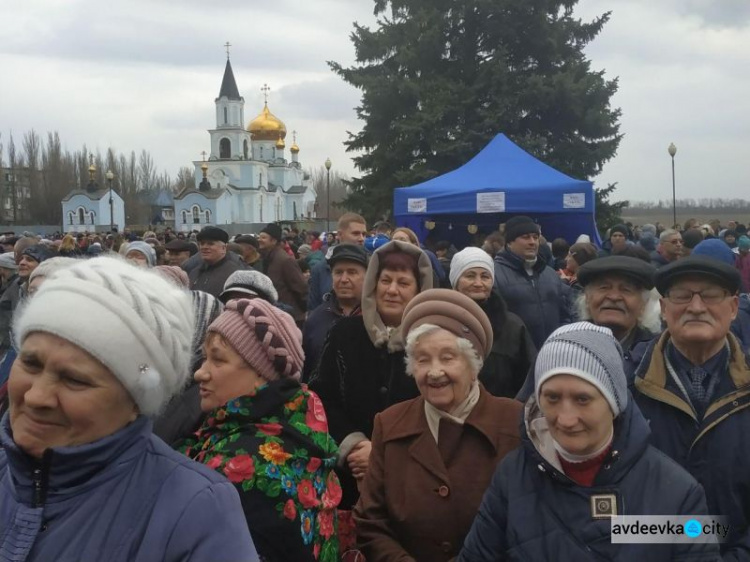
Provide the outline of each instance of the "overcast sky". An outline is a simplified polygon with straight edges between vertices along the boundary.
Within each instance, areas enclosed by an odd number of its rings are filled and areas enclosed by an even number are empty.
[[[209,149],[208,129],[215,125],[214,101],[219,89],[226,57],[222,43],[231,42],[231,58],[248,122],[263,108],[262,84],[270,84],[269,108],[298,134],[302,166],[319,166],[330,156],[335,170],[357,175],[342,142],[361,126],[354,112],[360,94],[327,69],[327,59],[350,65],[355,54],[349,37],[354,22],[373,24],[372,0],[278,0],[274,3],[175,0],[4,0],[0,40],[0,130],[5,145],[12,130],[17,142],[25,131],[57,131],[69,150],[84,145],[103,151],[110,146],[122,152],[150,150],[158,167],[173,174]],[[619,181],[617,199],[650,200],[671,198],[670,142],[677,144],[676,169],[678,197],[750,197],[748,173],[750,138],[750,0],[581,0],[577,14],[586,19],[611,9],[613,18],[587,50],[593,69],[605,69],[608,77],[620,77],[620,88],[612,103],[624,111],[620,126],[625,136],[617,154],[595,180],[600,186]]]

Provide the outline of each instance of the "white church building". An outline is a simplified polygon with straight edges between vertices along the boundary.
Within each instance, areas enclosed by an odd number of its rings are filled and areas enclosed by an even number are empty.
[[[72,191],[62,200],[63,232],[94,232],[109,231],[112,226],[121,232],[125,225],[125,210],[123,198],[115,191],[107,188],[102,188],[95,182],[94,177],[96,169],[92,161],[89,170],[90,178],[85,190],[78,189]]]
[[[244,98],[240,96],[231,65],[228,58],[219,94],[215,101],[216,126],[209,130],[211,145],[208,159],[194,161],[196,182],[195,187],[186,189],[174,197],[175,229],[183,231],[198,230],[207,225],[262,224],[275,221],[296,220],[315,217],[315,205],[316,195],[311,178],[302,170],[299,160],[300,150],[295,137],[289,151],[291,161],[286,158],[286,125],[268,109],[267,96],[268,88],[264,86],[266,101],[260,114],[245,127]]]

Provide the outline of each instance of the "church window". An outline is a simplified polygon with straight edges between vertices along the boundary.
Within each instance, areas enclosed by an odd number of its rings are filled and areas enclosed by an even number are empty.
[[[192,208],[193,222],[195,224],[199,224],[200,222],[200,214],[199,207],[195,204]]]
[[[211,212],[210,210],[206,210],[205,213],[205,221],[208,225],[211,221]]]
[[[245,138],[243,145],[243,149],[244,159],[247,160],[248,158],[248,143],[246,139]]]
[[[69,212],[68,214],[69,222],[70,225],[73,225],[74,220],[74,216],[73,212]]]
[[[296,220],[298,219],[296,203],[296,201],[293,201],[293,219]]]
[[[224,124],[226,125],[228,121],[228,110],[225,106],[224,108]]]
[[[226,138],[222,138],[220,141],[220,159],[229,159],[231,156],[231,145],[230,140]]]
[[[93,225],[95,224],[95,214],[93,211],[89,213],[90,220],[90,224]]]
[[[182,222],[183,224],[187,224],[188,222],[187,215],[187,211],[183,210],[182,213]]]
[[[83,208],[79,208],[78,211],[78,224],[80,225],[84,225],[85,223],[84,214],[84,210]]]
[[[263,146],[260,146],[259,151],[260,149],[260,160],[264,159],[263,158]]]

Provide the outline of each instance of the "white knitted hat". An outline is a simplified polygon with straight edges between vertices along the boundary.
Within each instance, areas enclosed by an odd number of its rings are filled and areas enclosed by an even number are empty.
[[[462,274],[467,270],[472,268],[479,267],[483,268],[490,272],[494,282],[494,264],[492,258],[484,250],[474,247],[467,247],[454,255],[451,261],[450,267],[449,278],[452,288],[456,288],[457,283]]]
[[[19,350],[28,334],[39,331],[56,335],[85,350],[110,370],[127,389],[142,414],[155,417],[172,396],[179,392],[188,381],[194,328],[194,316],[191,296],[153,272],[138,268],[118,258],[98,257],[55,272],[14,318],[14,332]]]
[[[624,372],[621,347],[609,328],[595,325],[589,322],[579,322],[561,327],[554,331],[545,342],[540,350],[535,363],[535,393],[538,402],[540,388],[546,380],[556,375],[565,374],[576,376],[596,386],[608,402],[615,417],[626,408],[628,396],[626,376]]]

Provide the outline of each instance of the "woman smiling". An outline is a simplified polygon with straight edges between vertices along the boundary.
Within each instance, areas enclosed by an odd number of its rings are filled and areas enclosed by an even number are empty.
[[[479,306],[465,295],[447,289],[433,289],[420,294],[409,303],[402,324],[406,339],[406,369],[414,377],[421,397],[390,407],[375,417],[370,465],[361,488],[361,498],[355,510],[359,545],[369,562],[400,560],[439,562],[452,560],[458,553],[497,463],[519,444],[518,429],[522,405],[512,399],[492,397],[478,382],[478,374],[493,342],[491,325]]]
[[[698,516],[707,513],[704,490],[684,469],[649,445],[650,430],[646,421],[629,396],[619,344],[608,328],[582,322],[562,327],[553,332],[540,351],[534,369],[535,394],[525,404],[522,434],[523,446],[506,457],[497,469],[459,558],[461,562],[483,562],[489,560],[530,560],[593,561],[597,560],[655,562],[681,560],[719,560],[717,544],[686,543],[674,544],[612,543],[611,520],[613,516],[682,515]]]
[[[0,560],[29,561],[95,560],[130,561],[206,561],[220,559],[258,560],[244,521],[237,493],[226,479],[174,452],[152,434],[151,418],[184,386],[188,373],[193,326],[190,296],[154,274],[116,259],[102,257],[74,265],[50,275],[13,324],[20,353],[12,368],[9,383],[10,408],[0,424]]]

